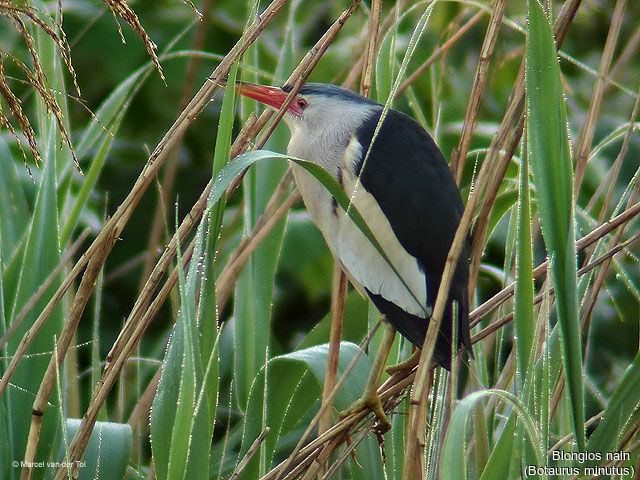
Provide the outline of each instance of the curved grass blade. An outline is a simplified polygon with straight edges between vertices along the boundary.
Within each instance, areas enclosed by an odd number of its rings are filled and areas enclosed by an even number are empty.
[[[262,460],[268,469],[278,451],[293,447],[295,443],[289,444],[285,438],[297,439],[319,407],[329,346],[325,344],[297,351],[271,359],[268,364],[268,380],[265,387],[265,367],[260,371],[252,384],[246,416],[242,450],[244,454],[263,429],[263,417],[266,424],[271,430],[264,442],[264,456]],[[341,342],[338,375],[341,375],[355,356],[361,355],[344,386],[335,397],[335,406],[340,409],[346,408],[359,397],[366,381],[371,364],[357,345],[347,342]],[[260,470],[260,460],[257,454],[242,472],[241,478],[251,479],[258,478]]]
[[[506,391],[490,389],[471,393],[459,402],[451,417],[444,441],[440,464],[440,478],[444,480],[457,480],[466,478],[466,450],[468,443],[466,439],[466,429],[469,418],[473,414],[475,403],[485,397],[496,396],[507,402],[519,412],[519,419],[523,421],[526,433],[536,457],[535,460],[538,465],[544,464],[544,457],[534,420],[527,414],[526,409],[519,399]]]
[[[209,203],[217,201],[223,194],[233,179],[250,166],[260,160],[267,159],[280,159],[294,162],[304,168],[314,176],[329,192],[335,198],[337,203],[346,213],[377,250],[383,258],[391,267],[400,280],[404,283],[403,278],[393,265],[361,215],[352,203],[350,199],[337,182],[324,168],[312,162],[284,154],[263,150],[254,150],[241,155],[229,162],[221,171],[213,185],[209,198]],[[405,284],[407,290],[411,292],[410,288]]]

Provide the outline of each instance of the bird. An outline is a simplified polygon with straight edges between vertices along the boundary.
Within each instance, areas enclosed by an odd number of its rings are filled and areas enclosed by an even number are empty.
[[[292,172],[306,208],[333,255],[357,290],[368,296],[387,322],[417,348],[422,348],[448,254],[464,210],[461,194],[444,156],[429,133],[410,116],[390,108],[379,126],[384,105],[334,84],[306,83],[299,90],[282,117],[291,132],[286,154],[320,165],[334,178],[363,218],[385,255],[380,252],[339,206],[332,194],[306,169],[295,163],[291,164]],[[445,310],[432,357],[440,366],[450,370],[452,345],[452,303],[457,302],[458,344],[473,356],[470,337],[468,292],[470,241],[466,236],[452,279]],[[291,84],[280,87],[236,82],[236,92],[276,109],[281,108],[292,89]],[[382,421],[379,399],[366,398],[365,402]],[[363,397],[374,397],[377,386],[369,388]],[[371,375],[380,382],[381,371]]]

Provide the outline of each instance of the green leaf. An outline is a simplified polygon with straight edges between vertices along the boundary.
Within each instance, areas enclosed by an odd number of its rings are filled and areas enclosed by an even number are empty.
[[[148,64],[130,75],[121,82],[106,98],[95,113],[86,129],[83,132],[76,146],[76,154],[80,159],[89,154],[90,150],[98,144],[104,141],[105,136],[115,137],[118,131],[119,123],[121,118],[128,108],[135,92],[150,70],[152,65]]]
[[[398,21],[394,21],[390,29],[384,35],[378,51],[375,67],[376,93],[378,101],[382,103],[386,101],[390,95],[397,63],[395,52],[398,33]]]
[[[183,268],[179,268],[180,314],[175,330],[181,330],[182,350],[182,360],[179,370],[180,376],[175,418],[170,439],[169,461],[167,478],[179,480],[187,477],[187,463],[190,457],[194,460],[189,466],[193,473],[194,463],[203,463],[198,456],[191,456],[191,443],[192,437],[191,420],[195,412],[197,380],[197,374],[201,374],[196,363],[201,359],[196,351],[194,299],[193,295],[195,289],[197,270],[197,262],[191,262],[188,276],[185,281]],[[180,266],[182,262],[179,246],[177,252],[177,262]],[[204,465],[208,467],[208,460]]]
[[[186,279],[183,270],[179,268],[180,310],[163,366],[162,374],[152,406],[151,417],[151,442],[155,469],[159,478],[180,479],[208,473],[210,448],[213,429],[213,415],[210,411],[210,404],[214,409],[217,398],[217,378],[214,382],[215,388],[211,390],[210,385],[212,368],[217,368],[217,341],[210,355],[206,373],[203,368],[201,351],[195,318],[195,298],[200,278],[199,273],[199,263],[195,261],[191,262]],[[204,223],[200,224],[196,237],[196,245],[194,249],[194,258],[200,258],[204,245]],[[182,262],[178,248],[178,264]],[[215,395],[212,399],[209,394]]]
[[[319,407],[328,351],[326,344],[294,352],[270,359],[267,366],[258,373],[252,385],[246,415],[242,449],[243,455],[266,425],[271,429],[263,444],[262,460],[268,469],[283,438],[292,433],[299,431],[295,438],[307,427],[308,423]],[[361,396],[371,365],[367,356],[355,344],[341,342],[338,370],[338,378],[356,355],[360,356],[343,387],[337,394],[334,404],[338,409],[345,409]],[[242,473],[241,478],[254,479],[260,475],[260,459],[257,454]],[[265,388],[265,369],[268,373],[268,381]]]
[[[542,230],[550,261],[555,295],[555,304],[562,335],[561,335],[566,387],[570,406],[572,427],[578,447],[582,452],[585,446],[582,354],[577,291],[577,274],[573,196],[573,177],[567,128],[567,119],[560,73],[552,27],[539,2],[535,0],[528,0],[528,13],[529,27],[526,43],[526,62],[527,152],[536,185],[536,192]]]
[[[107,480],[124,478],[132,451],[132,430],[128,424],[105,422],[96,422],[94,427],[86,450],[82,460],[78,465],[79,480]],[[71,442],[81,424],[81,419],[66,419],[66,432],[67,444]],[[63,462],[65,458],[64,450],[60,448],[58,456],[59,461]]]
[[[534,294],[532,245],[529,189],[527,160],[525,155],[520,166],[520,177],[516,242],[516,278],[514,296],[514,319],[517,367],[517,389],[521,392],[525,383],[524,379],[529,366],[533,343],[534,330],[533,301]]]
[[[151,437],[155,468],[160,478],[183,479],[196,474],[208,477],[210,449],[216,410],[219,384],[218,369],[218,339],[213,264],[218,235],[224,208],[224,198],[209,196],[206,211],[198,227],[192,259],[185,279],[184,269],[179,268],[180,310],[172,338],[166,355],[161,378],[152,408],[151,423]],[[229,155],[233,113],[233,89],[226,91],[219,125],[213,164],[214,175],[221,169]],[[177,249],[178,265],[182,264],[180,248]],[[200,271],[200,261],[205,265],[204,278]],[[232,80],[237,70],[235,66],[231,73]]]
[[[500,390],[491,389],[471,393],[458,403],[453,413],[445,436],[440,464],[440,478],[444,480],[457,480],[466,478],[467,463],[466,458],[466,449],[468,445],[466,430],[469,417],[473,415],[475,403],[484,397],[496,396],[507,402],[519,412],[519,419],[523,421],[528,438],[536,454],[536,461],[539,465],[544,463],[544,456],[533,419],[527,413],[523,405],[518,398],[507,392]],[[504,457],[504,449],[498,453]],[[507,432],[507,442],[510,434]]]
[[[480,477],[480,480],[506,479],[511,478],[509,475],[509,469],[513,459],[512,454],[513,447],[515,440],[516,416],[514,412],[509,418],[501,431],[499,436],[489,457],[489,459]]]
[[[234,338],[236,350],[246,353],[235,356],[235,375],[240,405],[245,408],[251,383],[257,373],[265,364],[268,358],[275,277],[286,225],[286,218],[279,221],[255,250],[236,283],[234,310],[235,323]],[[245,175],[243,185],[245,194],[246,210],[244,230],[248,232],[252,231],[256,221],[264,210],[268,202],[287,169],[288,165],[283,162],[260,162]],[[284,125],[279,125],[269,141],[269,146],[277,150],[284,150],[286,146],[286,134]]]
[[[276,273],[283,241],[287,219],[283,218],[271,230],[251,255],[250,260],[236,283],[234,306],[234,341],[236,350],[246,353],[234,356],[234,372],[239,402],[243,409],[246,404],[251,384],[257,372],[266,364],[269,354],[272,310]],[[245,175],[243,182],[246,211],[244,218],[244,228],[246,232],[252,231],[256,221],[262,213],[280,181],[288,168],[286,164],[278,162],[260,162]],[[277,58],[276,79],[281,79],[295,68],[294,61],[296,57],[293,36],[296,29],[294,19],[298,3],[291,1],[282,44]],[[281,121],[267,141],[266,148],[281,151],[285,150],[289,137],[285,124]],[[249,49],[246,55],[249,64],[259,64],[262,59],[255,49]],[[244,96],[241,103],[248,108],[253,108],[258,103]],[[245,80],[258,81],[257,74],[245,74]]]
[[[205,267],[198,305],[199,328],[202,340],[202,361],[208,363],[207,359],[212,360],[210,355],[213,351],[213,342],[218,336],[218,314],[216,306],[215,290],[215,278],[214,265],[220,230],[224,214],[225,198],[218,199],[214,214],[208,214],[204,216],[201,225],[206,224],[208,229],[206,239],[203,262]],[[213,164],[213,177],[217,174],[229,159],[234,116],[234,110],[235,90],[227,89],[224,95],[215,146]],[[230,70],[228,80],[235,83],[238,67],[237,63]],[[218,366],[217,359],[212,366],[217,372]],[[217,398],[217,385],[214,392]],[[213,384],[209,386],[213,389]],[[214,394],[213,390],[209,393]]]

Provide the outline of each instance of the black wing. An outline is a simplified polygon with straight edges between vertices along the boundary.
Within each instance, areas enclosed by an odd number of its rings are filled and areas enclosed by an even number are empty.
[[[434,305],[447,255],[464,210],[460,193],[443,155],[429,134],[413,119],[397,111],[390,110],[374,143],[368,158],[356,166],[356,173],[360,175],[362,184],[376,199],[388,219],[399,242],[410,254],[414,256],[425,273],[428,303],[430,307]],[[457,300],[459,313],[458,320],[459,343],[471,351],[468,315],[468,277],[470,246],[468,238],[462,250],[450,289],[447,306],[433,358],[443,366],[448,367],[450,363],[451,347],[451,301]],[[407,313],[382,297],[369,292],[370,297],[394,327],[418,347],[422,346],[429,321]],[[363,157],[367,151],[380,116],[381,111],[362,124],[356,134],[363,148]]]

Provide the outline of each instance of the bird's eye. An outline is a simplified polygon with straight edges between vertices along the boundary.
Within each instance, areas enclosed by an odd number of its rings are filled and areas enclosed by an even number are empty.
[[[298,98],[296,102],[298,107],[302,110],[306,108],[308,104],[308,103],[305,99],[301,98]]]

